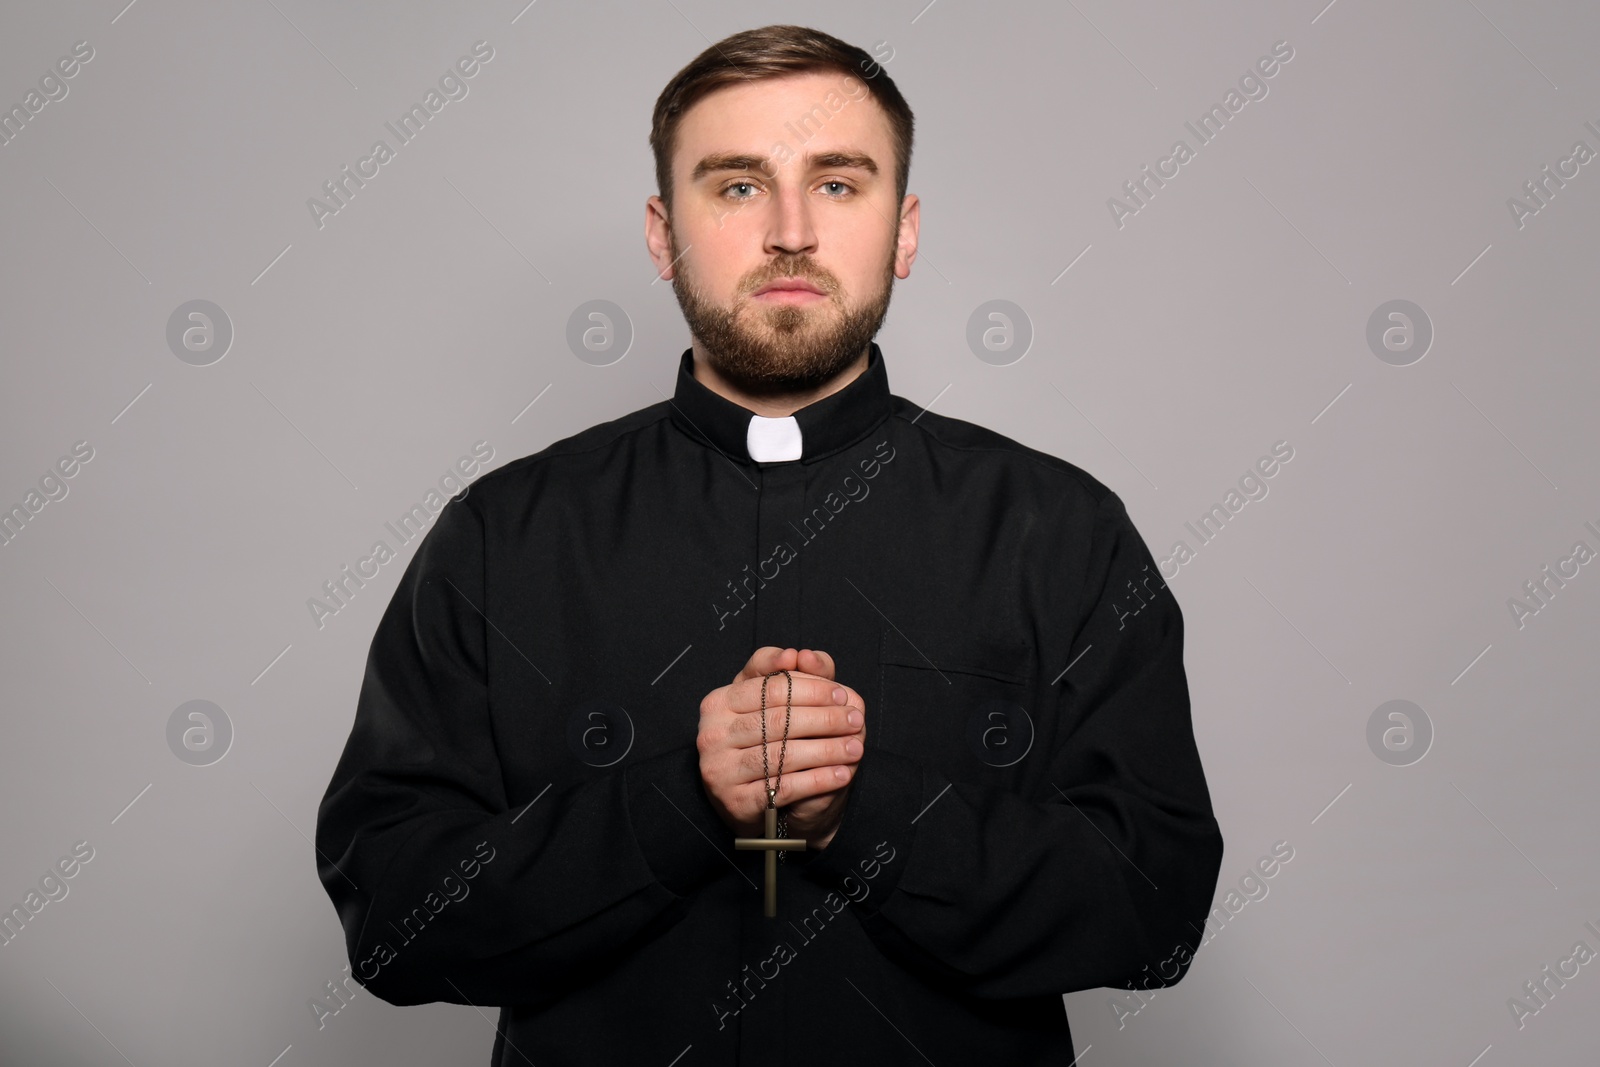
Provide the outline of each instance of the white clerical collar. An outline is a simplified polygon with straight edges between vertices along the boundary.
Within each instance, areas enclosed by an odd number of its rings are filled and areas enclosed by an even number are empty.
[[[757,462],[780,462],[800,459],[802,455],[802,435],[799,423],[793,415],[780,418],[774,418],[752,415],[748,426],[746,442],[750,458]]]

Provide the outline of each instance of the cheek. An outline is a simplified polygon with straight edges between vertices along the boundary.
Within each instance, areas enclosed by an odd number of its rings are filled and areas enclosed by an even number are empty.
[[[851,307],[868,303],[881,295],[891,280],[892,259],[885,259],[877,243],[865,244],[852,234],[848,247],[834,245],[834,254],[829,256],[827,267],[838,284],[841,301]]]
[[[760,269],[763,256],[763,231],[751,227],[753,213],[747,212],[742,216],[729,213],[720,229],[714,225],[700,234],[679,261],[687,270],[692,281],[702,292],[722,302],[730,301],[741,283],[749,275]]]

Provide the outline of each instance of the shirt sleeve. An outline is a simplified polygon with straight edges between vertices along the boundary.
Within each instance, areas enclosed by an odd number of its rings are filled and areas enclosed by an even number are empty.
[[[1098,505],[1084,573],[1070,576],[1084,591],[1065,673],[1051,688],[1061,726],[1054,750],[1024,757],[1046,760],[1046,774],[1027,776],[1029,795],[983,784],[952,783],[924,762],[889,750],[869,748],[853,780],[841,825],[829,846],[799,866],[806,876],[837,887],[849,876],[871,888],[854,909],[864,929],[886,955],[922,974],[983,998],[1017,998],[1138,982],[1143,989],[1175,984],[1187,970],[1215,892],[1223,848],[1193,735],[1182,654],[1183,622],[1179,608],[1117,496],[1108,490]]]
[[[483,524],[468,495],[448,501],[411,560],[374,634],[349,738],[318,811],[315,836],[319,878],[338,911],[354,976],[373,994],[390,1003],[538,1004],[552,999],[586,975],[617,966],[638,939],[682,919],[691,895],[732,862],[714,844],[728,835],[703,789],[695,746],[674,749],[576,784],[559,784],[510,806],[488,708],[487,642],[508,640],[485,616]]]

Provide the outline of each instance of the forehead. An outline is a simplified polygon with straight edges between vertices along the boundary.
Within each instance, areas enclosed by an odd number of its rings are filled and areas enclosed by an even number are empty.
[[[785,145],[785,159],[842,147],[866,152],[877,161],[880,175],[893,171],[893,146],[888,117],[861,79],[843,71],[817,71],[727,85],[705,96],[685,112],[678,128],[673,169],[686,175],[702,157],[715,153],[749,153],[763,158]]]

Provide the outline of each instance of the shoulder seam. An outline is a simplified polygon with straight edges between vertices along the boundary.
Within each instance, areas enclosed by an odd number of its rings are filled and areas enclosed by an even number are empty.
[[[611,423],[624,423],[633,418],[642,416],[656,408],[661,408],[651,417],[640,421],[635,425],[618,427],[616,432],[587,447],[558,449],[558,445],[592,431],[597,426],[591,426],[550,444],[535,452],[518,457],[482,475],[472,485],[477,485],[488,479],[516,469],[521,469],[534,465],[536,461],[545,461],[559,457],[583,455],[610,446],[623,437],[643,431],[671,417],[667,401],[661,401],[610,420]]]
[[[970,446],[954,443],[936,433],[930,425],[920,425],[900,411],[891,412],[891,417],[899,419],[914,427],[946,448],[964,452],[998,452],[1019,457],[1056,474],[1070,477],[1081,486],[1098,505],[1106,495],[1116,495],[1112,488],[1067,460],[1041,453],[1019,442],[1010,442],[1015,447],[983,446]],[[979,424],[970,423],[980,429],[989,430]],[[944,419],[950,416],[937,416]]]

